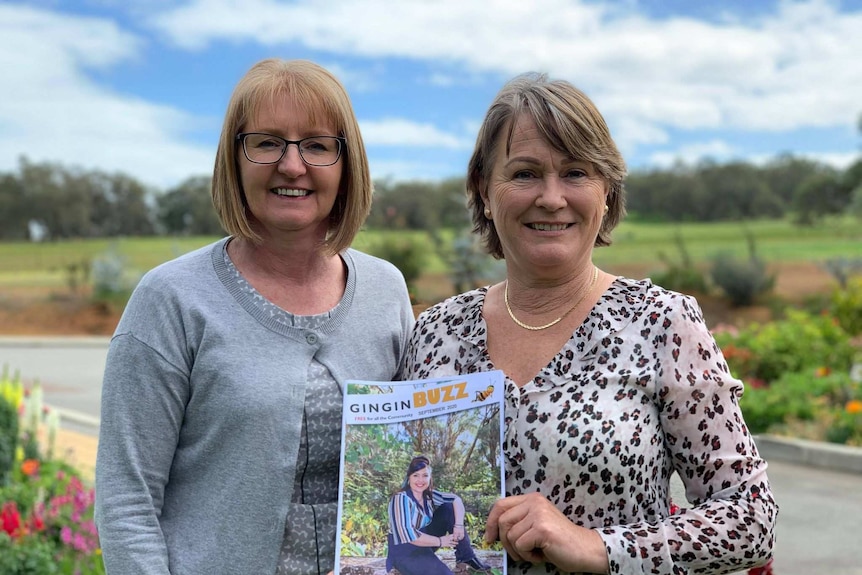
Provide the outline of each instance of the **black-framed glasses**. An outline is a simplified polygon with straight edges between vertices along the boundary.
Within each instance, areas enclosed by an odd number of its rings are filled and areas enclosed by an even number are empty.
[[[303,138],[299,140],[288,140],[272,134],[252,132],[237,134],[236,139],[241,142],[245,156],[250,162],[260,164],[274,164],[279,162],[284,156],[289,145],[296,144],[301,158],[307,165],[319,167],[334,165],[341,156],[342,149],[346,143],[346,138],[335,136],[314,136]]]

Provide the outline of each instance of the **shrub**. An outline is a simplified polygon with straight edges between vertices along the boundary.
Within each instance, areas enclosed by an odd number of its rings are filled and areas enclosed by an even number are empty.
[[[756,243],[753,235],[746,227],[744,231],[746,238],[749,254],[748,261],[739,261],[728,254],[722,253],[713,257],[713,264],[711,274],[712,281],[723,291],[733,305],[739,307],[750,305],[760,296],[771,291],[775,282],[775,277],[767,272],[766,264],[757,257],[756,250]]]
[[[408,286],[412,290],[414,282],[419,278],[425,265],[427,257],[426,248],[418,241],[408,237],[384,240],[370,246],[369,253],[392,263],[400,270]]]
[[[52,575],[58,573],[53,554],[54,548],[49,542],[36,540],[23,545],[18,542],[8,534],[0,530],[0,573],[7,575]]]
[[[830,442],[846,444],[862,445],[862,399],[854,399],[847,402],[842,409],[838,410],[827,431],[826,438]]]
[[[837,258],[828,259],[823,262],[823,266],[830,274],[834,278],[838,281],[840,287],[843,289],[847,287],[850,280],[853,276],[862,272],[862,258],[853,258],[841,257]]]
[[[456,293],[464,292],[477,287],[491,280],[503,277],[504,273],[504,263],[491,257],[483,248],[477,237],[467,229],[463,229],[450,241],[437,231],[430,231],[429,235],[439,255],[447,265],[451,282]]]
[[[762,387],[749,387],[745,392],[740,403],[747,424],[753,433],[762,433],[774,429],[776,425],[786,423],[792,420],[810,421],[830,410],[841,409],[855,394],[855,386],[846,373],[836,373],[824,368],[811,368],[803,371],[784,374],[768,386]]]
[[[125,278],[127,263],[126,258],[113,246],[103,254],[93,259],[91,266],[92,288],[92,299],[97,302],[109,304],[114,303],[125,304],[133,287]]]
[[[788,310],[786,319],[761,325],[753,324],[734,333],[724,332],[715,334],[716,339],[723,351],[733,374],[738,377],[751,383],[768,384],[784,374],[825,366],[834,371],[849,371],[855,353],[849,336],[834,318],[826,315],[814,315],[798,310]]]
[[[19,402],[18,393],[21,385],[15,385],[8,377],[4,368],[4,373],[0,383],[0,488],[4,485],[9,477],[14,466],[19,428],[17,406]]]
[[[17,425],[0,427],[0,442],[12,440],[12,464],[0,486],[0,572],[4,575],[38,575],[58,573],[81,575],[100,575],[104,573],[93,515],[94,491],[85,485],[75,469],[52,455],[53,436],[59,423],[55,411],[43,407],[38,387],[26,393],[17,377],[12,381],[5,371],[0,380],[0,408],[11,405],[18,420]],[[48,434],[47,448],[43,450],[36,438]]]
[[[708,292],[709,287],[705,275],[693,263],[686,247],[683,236],[678,231],[673,235],[674,242],[680,257],[678,262],[673,261],[663,252],[659,252],[658,257],[665,266],[666,270],[651,275],[654,283],[668,289],[684,293],[704,294]]]
[[[766,264],[757,258],[752,258],[746,261],[740,261],[727,254],[717,254],[713,259],[711,274],[712,282],[722,290],[733,306],[739,307],[751,305],[762,295],[771,291],[775,282],[775,277],[767,272]]]
[[[831,313],[837,320],[843,329],[852,336],[862,334],[862,278],[858,278],[853,280],[848,281],[844,289],[838,289],[834,291],[831,297],[829,309]]]

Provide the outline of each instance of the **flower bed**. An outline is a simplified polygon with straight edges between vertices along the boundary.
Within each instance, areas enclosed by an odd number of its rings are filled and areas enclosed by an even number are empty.
[[[744,381],[746,389],[740,402],[746,422],[752,433],[769,433],[806,439],[858,446],[862,446],[862,380],[858,373],[862,359],[862,351],[837,319],[829,314],[814,314],[791,309],[784,320],[763,324],[753,324],[741,330],[716,330],[715,335],[733,374]]]
[[[43,406],[40,389],[36,387],[29,393],[25,392],[17,377],[11,380],[5,371],[0,379],[0,572],[4,575],[49,575],[53,574],[92,575],[104,573],[97,534],[93,518],[94,491],[74,468],[53,455],[53,445],[59,422],[57,415]],[[39,444],[40,433],[47,438],[44,446]]]

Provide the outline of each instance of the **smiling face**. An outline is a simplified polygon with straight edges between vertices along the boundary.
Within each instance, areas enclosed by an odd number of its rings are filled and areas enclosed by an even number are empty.
[[[510,148],[507,155],[504,129],[496,148],[488,182],[481,198],[490,211],[508,267],[536,277],[548,277],[574,273],[590,264],[592,251],[604,213],[607,190],[606,182],[591,163],[571,157],[552,147],[543,137],[531,117],[521,116],[516,120]]]
[[[240,178],[252,227],[265,238],[285,233],[310,234],[321,241],[326,237],[329,227],[329,216],[340,189],[344,161],[343,156],[333,165],[322,167],[307,166],[302,160],[296,145],[290,144],[280,162],[273,164],[256,164],[249,161],[239,145],[237,150]],[[276,135],[289,140],[298,140],[311,136],[337,136],[335,127],[328,122],[311,125],[309,112],[289,97],[280,97],[271,104],[263,103],[256,117],[243,128],[243,132],[260,132]]]
[[[426,466],[409,475],[408,478],[408,485],[411,491],[417,494],[421,493],[429,487],[431,479],[431,468]]]

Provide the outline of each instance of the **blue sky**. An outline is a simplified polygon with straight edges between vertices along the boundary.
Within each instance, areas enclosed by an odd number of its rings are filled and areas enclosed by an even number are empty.
[[[809,157],[843,168],[860,156],[862,138],[856,128],[862,109],[862,0],[751,1],[629,0],[599,2],[595,0],[334,0],[320,2],[275,0],[76,0],[0,1],[0,172],[15,172],[20,158],[128,174],[162,191],[190,177],[210,173],[224,109],[235,83],[254,62],[270,56],[311,59],[331,69],[347,86],[359,119],[375,179],[436,179],[463,175],[481,117],[502,83],[522,71],[539,70],[570,81],[590,95],[605,116],[631,170],[704,158],[764,162],[784,152]]]

